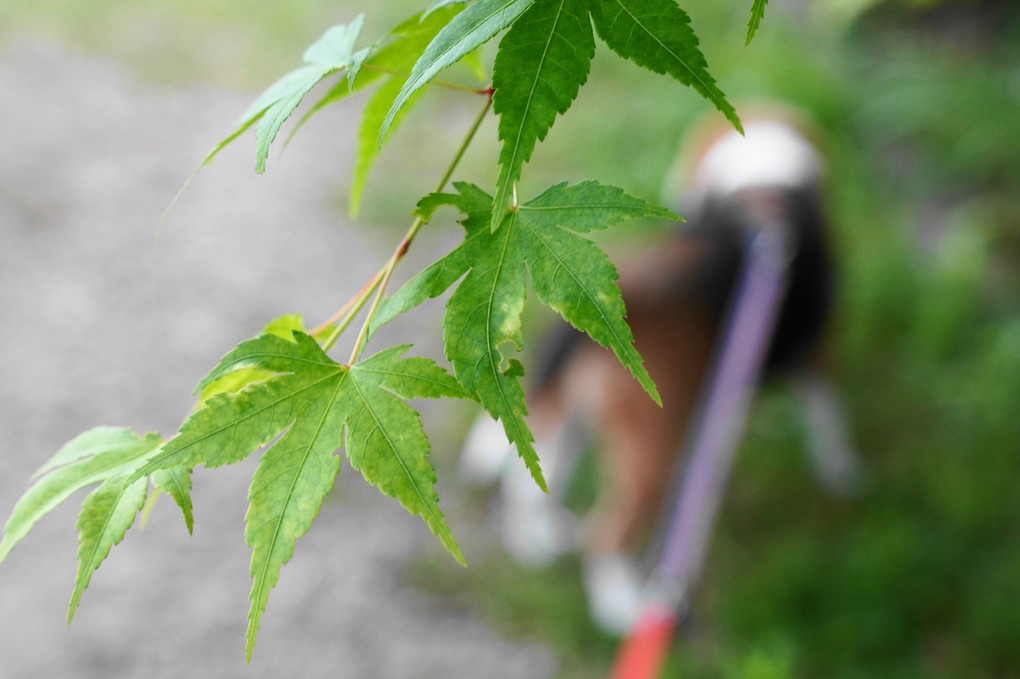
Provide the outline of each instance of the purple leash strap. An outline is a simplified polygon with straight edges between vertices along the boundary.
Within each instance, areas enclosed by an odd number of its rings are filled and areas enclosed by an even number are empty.
[[[790,254],[784,223],[769,220],[750,240],[745,249],[745,258],[739,283],[730,305],[721,347],[694,436],[688,443],[687,467],[665,536],[663,547],[651,584],[651,595],[645,607],[668,608],[681,617],[685,614],[690,590],[700,573],[712,527],[747,417],[757,389],[758,376],[763,366],[786,288]]]

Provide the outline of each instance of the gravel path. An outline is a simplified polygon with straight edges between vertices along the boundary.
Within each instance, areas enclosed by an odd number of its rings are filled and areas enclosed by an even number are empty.
[[[190,389],[224,352],[279,314],[301,310],[312,323],[325,317],[363,282],[386,255],[394,234],[376,237],[344,225],[334,199],[350,149],[322,146],[351,143],[352,134],[320,134],[352,125],[352,111],[328,111],[318,133],[301,134],[264,177],[253,176],[251,138],[228,150],[188,191],[157,239],[155,226],[165,205],[202,155],[250,101],[250,96],[210,89],[166,90],[135,83],[109,62],[72,57],[52,46],[17,44],[0,49],[0,340],[4,365],[0,386],[0,511],[5,519],[35,469],[72,436],[101,423],[172,433],[190,406]],[[270,601],[251,666],[244,666],[243,650],[249,582],[242,530],[251,460],[234,468],[195,472],[195,536],[188,538],[175,506],[162,498],[145,530],[134,527],[94,577],[72,626],[64,623],[75,568],[77,496],[42,521],[0,567],[0,679],[119,677],[548,677],[555,671],[547,649],[505,642],[462,608],[409,587],[399,575],[412,555],[435,544],[423,524],[364,484],[345,464],[337,489],[285,568]],[[476,522],[448,498],[443,505],[470,558]],[[428,425],[435,441],[452,445],[452,435],[434,415]],[[436,356],[435,339],[421,351]]]

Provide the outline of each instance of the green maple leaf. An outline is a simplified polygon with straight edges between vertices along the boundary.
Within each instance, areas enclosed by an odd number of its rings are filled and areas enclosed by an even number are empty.
[[[412,16],[391,29],[378,43],[370,49],[370,55],[350,70],[348,79],[339,81],[305,113],[288,136],[290,138],[314,115],[327,106],[388,77],[406,78],[415,62],[436,35],[462,8],[460,7],[437,8],[435,12]]]
[[[537,142],[543,140],[558,114],[564,113],[576,97],[579,89],[587,80],[590,62],[595,52],[595,44],[588,12],[588,0],[535,0],[534,4],[517,20],[500,42],[493,69],[493,111],[500,115],[498,131],[502,146],[499,157],[500,170],[495,192],[491,227],[495,229],[501,222],[511,197],[514,183],[520,178],[523,165],[529,160]]]
[[[68,614],[68,622],[72,620],[84,591],[89,583],[92,575],[109,553],[112,546],[120,542],[144,503],[148,481],[143,478],[128,480],[138,467],[157,452],[162,444],[161,436],[152,432],[141,438],[129,429],[100,427],[81,434],[61,448],[55,456],[33,475],[34,483],[19,500],[4,528],[3,539],[0,543],[0,561],[4,560],[11,550],[31,529],[40,518],[77,491],[97,483],[102,484],[85,498],[77,522],[80,538],[78,557],[79,563]],[[178,503],[189,507],[184,516],[191,530],[189,487],[181,484],[172,494]]]
[[[428,7],[422,17],[427,17],[438,10],[452,5],[468,3],[468,0],[438,0]]]
[[[525,417],[527,412],[520,382],[521,366],[515,359],[503,357],[503,348],[522,349],[521,316],[526,294],[526,274],[540,300],[603,346],[609,347],[657,402],[661,402],[655,387],[634,347],[614,267],[597,245],[580,235],[630,219],[647,217],[676,218],[671,212],[625,194],[621,189],[588,181],[571,187],[561,183],[509,213],[497,232],[489,228],[493,199],[475,185],[456,183],[458,194],[432,194],[419,203],[419,214],[427,220],[440,205],[451,204],[466,214],[464,240],[455,250],[413,278],[380,308],[378,325],[461,282],[447,303],[444,325],[444,347],[459,382],[480,401],[490,414],[499,419],[539,486],[546,488]]]
[[[707,63],[699,47],[699,41],[690,25],[690,17],[672,0],[590,0],[591,15],[598,35],[611,49],[640,66],[661,74],[668,74],[680,82],[693,88],[724,114],[738,130],[743,131],[738,116],[707,70]]]
[[[357,215],[369,173],[386,141],[404,119],[419,98],[411,97],[398,115],[393,118],[387,132],[383,135],[382,130],[388,111],[410,76],[410,71],[427,46],[436,36],[464,8],[457,6],[431,7],[425,14],[413,17],[394,28],[390,34],[396,38],[365,63],[363,74],[383,74],[385,79],[364,108],[357,136],[358,141],[350,194],[350,211],[352,215]],[[360,79],[354,83],[357,88],[361,86]]]
[[[382,127],[390,107],[406,81],[406,77],[389,77],[376,91],[364,108],[357,138],[358,142],[349,199],[350,213],[353,217],[359,213],[361,201],[370,171],[384,144],[410,111],[413,103],[417,100],[422,91],[417,92],[394,118],[386,134],[380,139]]]
[[[447,3],[405,20],[388,32],[385,43],[372,48],[370,56],[348,71],[349,79],[340,81],[318,100],[296,124],[288,137],[288,141],[311,117],[328,106],[381,81],[381,85],[365,106],[358,132],[358,140],[350,196],[350,213],[357,215],[368,175],[383,145],[412,107],[418,97],[412,97],[393,120],[385,137],[380,138],[383,123],[393,102],[407,80],[414,64],[431,41],[463,8]]]
[[[127,482],[130,470],[106,481],[85,498],[76,526],[79,531],[78,569],[68,613],[68,623],[71,622],[92,575],[115,544],[119,544],[145,502],[147,492],[148,480],[143,478],[133,482]]]
[[[203,407],[214,396],[221,393],[235,393],[252,383],[268,379],[276,375],[273,371],[255,368],[245,368],[232,371],[224,374],[215,379],[204,381],[200,389],[197,389],[198,395],[193,411]],[[294,331],[306,332],[303,320],[300,314],[287,314],[270,321],[259,334],[272,334],[285,339],[290,339]]]
[[[408,79],[400,90],[383,122],[379,137],[381,142],[397,114],[413,94],[430,81],[443,70],[472,52],[515,21],[532,4],[533,0],[481,0],[462,11],[441,30],[429,44],[414,66]]]
[[[427,458],[429,446],[416,413],[399,398],[468,396],[450,375],[427,358],[399,358],[409,347],[392,347],[350,367],[331,360],[310,336],[294,331],[290,340],[268,333],[244,342],[228,354],[198,386],[199,390],[234,371],[252,369],[273,372],[273,378],[251,383],[238,392],[214,395],[184,423],[178,436],[166,443],[162,451],[135,473],[133,479],[165,469],[203,465],[209,468],[240,461],[257,449],[271,443],[261,459],[250,488],[245,538],[252,551],[250,575],[253,579],[246,652],[249,661],[271,588],[276,584],[281,566],[291,558],[296,540],[307,531],[335,481],[341,463],[335,452],[344,445],[350,464],[385,494],[396,498],[410,513],[418,515],[461,563],[464,559],[439,509],[435,473]]]
[[[178,468],[157,471],[151,477],[154,487],[159,491],[165,493],[171,497],[179,507],[183,513],[188,533],[193,533],[193,509],[190,494],[192,486],[191,479],[191,469],[187,467],[176,467]]]
[[[220,142],[206,157],[199,166],[199,170],[210,163],[221,150],[256,123],[256,173],[264,173],[269,149],[281,126],[297,107],[305,95],[324,78],[342,69],[356,71],[361,62],[368,56],[368,50],[354,51],[354,46],[363,25],[363,16],[359,16],[348,24],[332,26],[324,35],[307,49],[303,57],[304,65],[285,75],[265,90],[241,117],[234,132]]]
[[[758,29],[763,18],[768,0],[753,0],[747,30],[745,46],[750,45]]]

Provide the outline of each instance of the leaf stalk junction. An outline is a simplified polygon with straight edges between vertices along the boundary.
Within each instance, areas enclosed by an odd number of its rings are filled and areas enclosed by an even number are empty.
[[[408,230],[384,266],[363,286],[361,290],[332,317],[312,331],[313,336],[339,321],[322,345],[324,351],[329,351],[374,293],[374,298],[357,337],[348,364],[356,363],[370,335],[369,330],[396,267],[403,258],[426,221],[420,216],[416,216]],[[475,137],[482,123],[491,109],[493,89],[489,88],[471,91],[485,96],[485,103],[475,119],[437,185],[435,192],[440,192],[445,188]]]

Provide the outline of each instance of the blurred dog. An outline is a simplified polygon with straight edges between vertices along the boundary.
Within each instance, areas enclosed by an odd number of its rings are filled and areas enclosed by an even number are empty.
[[[593,620],[606,631],[622,634],[630,628],[640,605],[643,574],[635,555],[648,540],[675,480],[674,470],[692,424],[745,255],[748,240],[765,221],[782,224],[789,250],[787,284],[761,377],[790,376],[804,402],[818,475],[833,490],[848,490],[856,480],[856,462],[846,438],[833,391],[819,374],[820,340],[832,303],[832,269],[822,203],[822,158],[814,146],[788,117],[775,115],[747,120],[744,137],[729,129],[699,135],[682,157],[670,186],[689,185],[682,209],[689,219],[669,242],[621,266],[619,280],[636,346],[660,392],[664,406],[658,407],[612,354],[565,324],[551,334],[544,345],[529,399],[532,426],[551,491],[545,496],[514,457],[501,454],[508,446],[499,426],[483,414],[465,443],[461,467],[474,480],[502,476],[503,541],[511,555],[524,563],[541,564],[578,545],[584,553],[584,575]],[[602,483],[600,495],[583,528],[558,502],[575,456],[591,440],[598,451]]]

